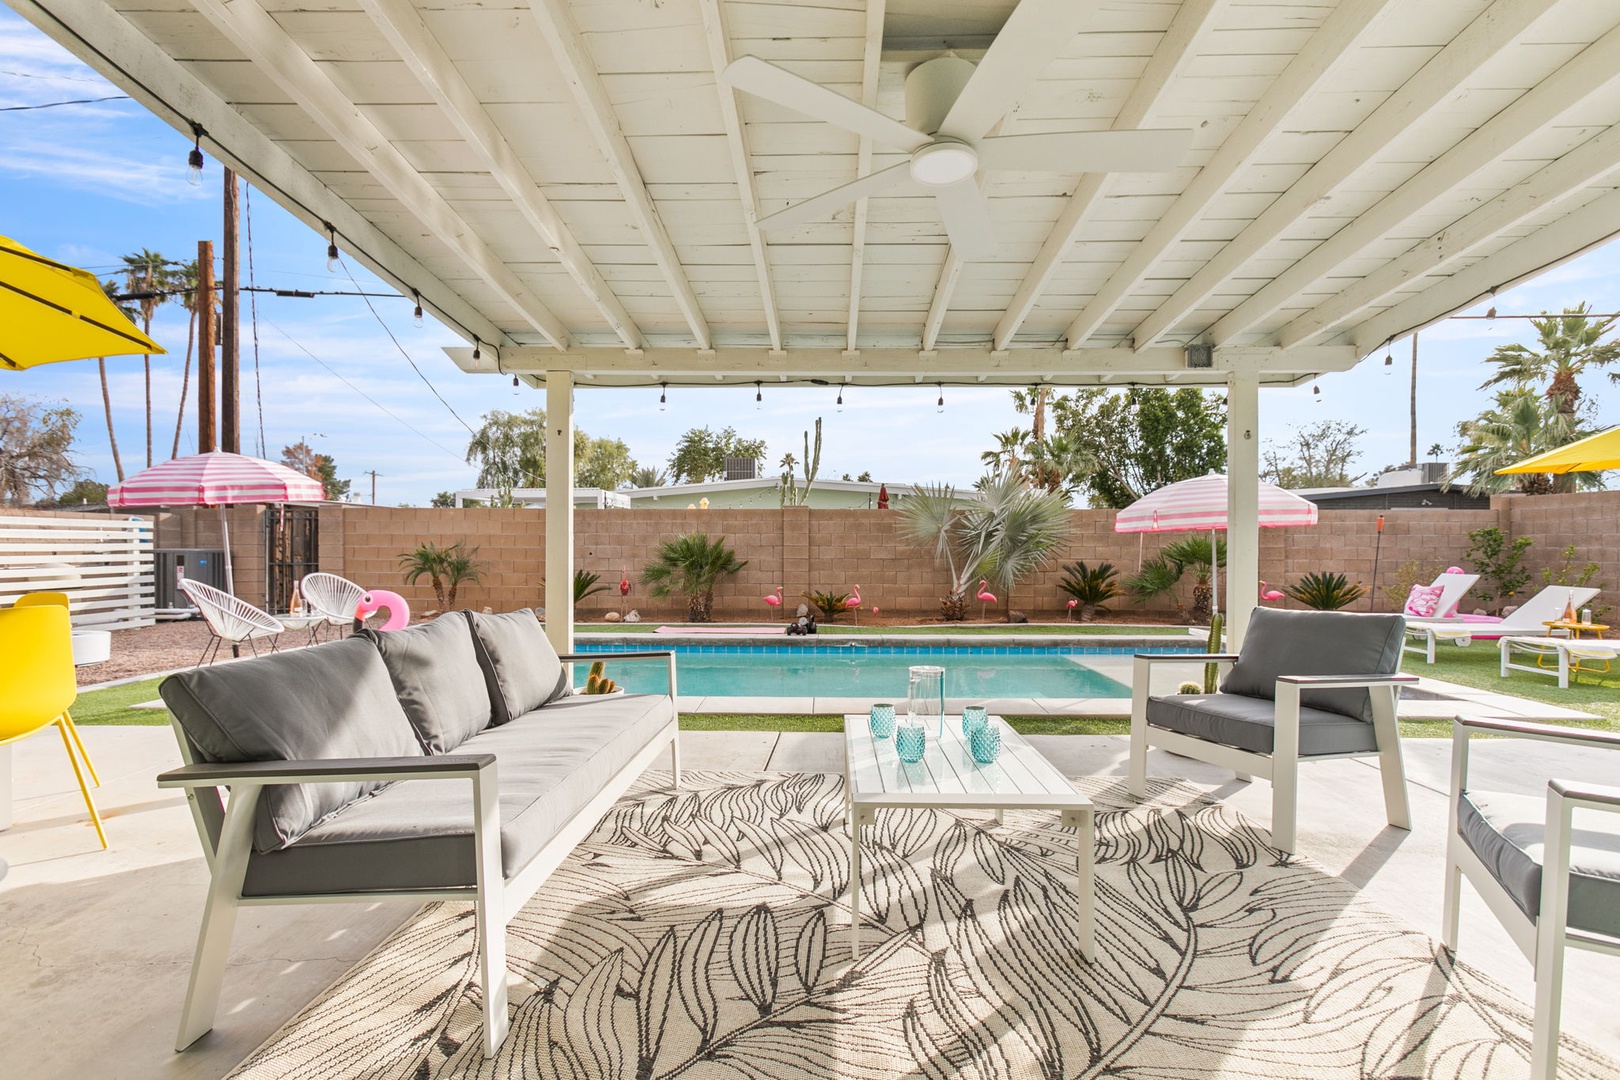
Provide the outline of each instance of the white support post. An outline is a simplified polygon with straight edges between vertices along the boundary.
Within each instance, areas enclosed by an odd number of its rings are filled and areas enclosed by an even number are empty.
[[[1251,612],[1257,603],[1259,564],[1258,494],[1259,484],[1258,379],[1252,374],[1235,374],[1228,380],[1228,492],[1226,649],[1220,649],[1212,642],[1211,651],[1238,652],[1241,646]]]
[[[574,532],[572,490],[574,470],[573,376],[567,371],[547,371],[546,376],[546,503],[545,594],[547,635],[558,653],[573,653],[573,616]]]

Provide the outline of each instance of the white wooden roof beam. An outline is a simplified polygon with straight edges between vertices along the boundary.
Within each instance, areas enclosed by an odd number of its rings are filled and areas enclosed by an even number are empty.
[[[737,90],[719,81],[719,74],[730,62],[730,38],[720,0],[699,0],[716,88],[739,198],[741,202],[767,331],[774,353],[784,350],[783,335],[773,287],[766,242],[758,227],[758,202],[746,132],[737,103]]]
[[[1355,174],[1423,116],[1445,101],[1466,79],[1500,51],[1513,43],[1535,20],[1557,4],[1560,0],[1499,0],[1472,21],[1372,113],[1345,136],[1307,172],[1134,329],[1132,337],[1136,347],[1150,347],[1267,246],[1310,212],[1317,202]]]
[[[1112,125],[1116,131],[1140,128],[1195,53],[1194,47],[1200,36],[1226,6],[1230,0],[1188,0],[1180,6]],[[1006,349],[1079,238],[1087,216],[1107,183],[1110,174],[1088,173],[1079,176],[1075,189],[994,329],[993,339],[996,349]]]
[[[1223,345],[1248,331],[1401,224],[1546,127],[1587,98],[1620,78],[1620,28],[1615,28],[1568,61],[1390,193],[1316,247],[1215,323],[1207,335],[1212,344]]]
[[[474,337],[498,347],[511,344],[501,329],[334,193],[266,135],[102,0],[50,0],[48,8],[31,0],[7,0],[17,12],[189,139],[193,121],[207,130],[202,144],[209,155],[232,169],[312,229],[319,230],[329,221],[346,242],[346,249],[366,267],[405,294],[416,289],[425,304],[469,340]]]
[[[649,348],[637,356],[613,349],[577,348],[562,352],[520,345],[503,351],[498,363],[487,354],[474,362],[471,348],[452,348],[445,351],[459,367],[468,372],[542,375],[547,371],[571,371],[588,385],[655,386],[662,382],[702,386],[741,385],[767,380],[856,385],[959,385],[1048,383],[1054,385],[1175,381],[1181,385],[1224,385],[1229,374],[1252,375],[1273,384],[1293,384],[1324,372],[1348,370],[1362,355],[1350,346],[1307,347],[1285,350],[1273,347],[1238,347],[1215,350],[1213,368],[1189,369],[1184,349],[1169,347],[1148,350],[1028,348],[997,351],[982,347],[923,352],[910,349],[861,349],[859,353],[835,348],[790,348],[770,358],[759,348],[721,347],[705,355],[689,349]]]
[[[299,106],[346,152],[365,168],[441,242],[522,314],[523,318],[559,350],[569,346],[568,330],[400,153],[383,134],[255,0],[192,0],[193,6]]]
[[[1259,148],[1343,58],[1375,18],[1394,0],[1345,0],[1338,5],[1222,143],[1216,153],[1069,325],[1065,334],[1070,347],[1080,347],[1165,256],[1173,249],[1218,194],[1248,165]]]
[[[1277,333],[1277,343],[1285,347],[1301,344],[1351,320],[1409,283],[1436,272],[1483,243],[1543,211],[1564,198],[1620,168],[1620,124],[1606,130],[1367,276],[1354,281],[1323,303],[1294,319]]]
[[[641,348],[644,342],[639,328],[529,173],[478,98],[434,36],[410,0],[358,0],[402,60],[445,113],[492,176],[607,323],[628,349]]]
[[[1348,335],[1363,356],[1386,342],[1425,328],[1498,292],[1519,284],[1610,241],[1620,233],[1620,191],[1615,191],[1543,227],[1356,326]]]
[[[921,336],[921,344],[924,351],[933,350],[935,346],[952,298],[965,264],[954,248],[948,246],[945,260],[942,266],[925,320]],[[981,178],[981,192],[984,184]]]
[[[868,199],[864,197],[855,201],[846,342],[849,350],[857,349],[865,254]],[[879,82],[886,0],[868,0],[865,18],[865,36],[862,65],[862,103],[868,108],[875,108]],[[863,135],[858,142],[856,178],[870,173],[873,149],[871,139]]]
[[[709,327],[637,164],[631,148],[619,124],[609,94],[572,17],[567,0],[529,0],[557,64],[624,197],[626,205],[691,332],[699,349],[713,346]]]

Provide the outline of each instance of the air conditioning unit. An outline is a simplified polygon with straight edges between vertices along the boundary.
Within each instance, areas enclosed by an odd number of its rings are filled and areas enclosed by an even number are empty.
[[[724,459],[724,480],[744,480],[757,478],[758,463],[754,458],[728,457]]]
[[[155,551],[155,607],[160,611],[195,611],[195,606],[180,588],[179,581],[183,578],[189,578],[220,589],[226,589],[224,554],[220,549],[170,549]]]
[[[1422,478],[1422,483],[1427,484],[1443,483],[1447,479],[1451,466],[1450,462],[1438,461],[1429,461],[1421,463],[1420,467]]]

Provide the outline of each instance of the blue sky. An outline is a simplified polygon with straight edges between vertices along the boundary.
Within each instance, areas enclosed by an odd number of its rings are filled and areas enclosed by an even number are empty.
[[[408,366],[362,299],[259,297],[258,353],[265,447],[270,458],[301,437],[332,457],[363,499],[370,496],[368,470],[376,470],[378,503],[426,503],[436,491],[471,485],[476,471],[462,461],[468,432]],[[0,232],[49,255],[108,276],[125,253],[148,247],[174,259],[194,259],[199,238],[219,237],[220,170],[211,160],[201,188],[185,184],[186,139],[130,100],[0,113]],[[972,482],[994,433],[1019,423],[1006,391],[946,387],[946,411],[935,410],[935,389],[854,389],[835,410],[832,389],[766,389],[764,407],[755,410],[752,389],[671,390],[668,410],[657,411],[657,390],[579,390],[577,423],[593,435],[623,437],[640,463],[661,465],[687,427],[732,425],[745,435],[767,439],[769,464],[800,446],[802,430],[824,417],[823,477],[867,471],[888,482]],[[1368,429],[1356,467],[1367,472],[1406,459],[1408,342],[1397,342],[1392,375],[1377,357],[1348,373],[1323,377],[1319,402],[1308,387],[1262,391],[1262,440],[1285,439],[1289,425],[1344,418]],[[1450,321],[1421,334],[1419,370],[1419,447],[1455,443],[1454,426],[1486,406],[1483,361],[1496,345],[1529,338],[1527,322]],[[14,14],[0,7],[0,108],[117,94],[112,87]],[[415,329],[408,300],[376,300],[377,312],[456,413],[475,428],[485,411],[541,406],[543,394],[460,372],[440,350],[461,341],[431,320]],[[347,276],[325,270],[324,240],[258,193],[249,195],[256,283],[309,290],[353,288]],[[103,482],[115,480],[94,363],[80,361],[0,376],[0,390],[68,402],[82,413],[77,454],[80,464]],[[1555,310],[1585,300],[1599,311],[1620,311],[1620,249],[1610,245],[1495,298],[1501,313]],[[152,333],[171,353],[153,360],[154,452],[165,460],[173,438],[187,328],[182,308],[160,308]],[[145,465],[141,358],[110,359],[114,422],[127,473]],[[259,419],[244,295],[243,452],[258,452]],[[1620,389],[1595,375],[1586,383],[1605,425],[1620,420]],[[195,421],[187,417],[181,453],[196,450]],[[355,264],[349,266],[363,286],[382,287]]]

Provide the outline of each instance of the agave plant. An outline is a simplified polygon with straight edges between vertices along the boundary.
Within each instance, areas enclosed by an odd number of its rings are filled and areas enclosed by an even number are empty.
[[[735,573],[747,565],[747,560],[737,560],[735,551],[726,546],[724,535],[710,539],[706,533],[694,532],[663,540],[653,561],[643,568],[641,579],[654,597],[665,597],[679,593],[688,599],[689,622],[707,622],[712,620],[713,591],[720,578]]]
[[[1345,575],[1337,573],[1312,572],[1303,576],[1299,581],[1285,587],[1284,591],[1290,598],[1311,609],[1330,611],[1342,610],[1366,594],[1366,588],[1359,584],[1350,583]]]
[[[813,591],[800,594],[821,612],[826,622],[833,622],[839,614],[846,610],[845,605],[851,594]]]
[[[1057,586],[1077,601],[1078,619],[1084,623],[1089,616],[1109,611],[1105,604],[1119,594],[1118,573],[1112,563],[1105,562],[1091,568],[1083,560],[1063,566],[1064,576]]]
[[[412,551],[399,556],[406,584],[414,584],[423,576],[428,577],[440,611],[454,610],[459,585],[465,582],[480,582],[482,565],[476,558],[478,548],[467,549],[463,541],[442,548],[430,541],[422,544]]]

